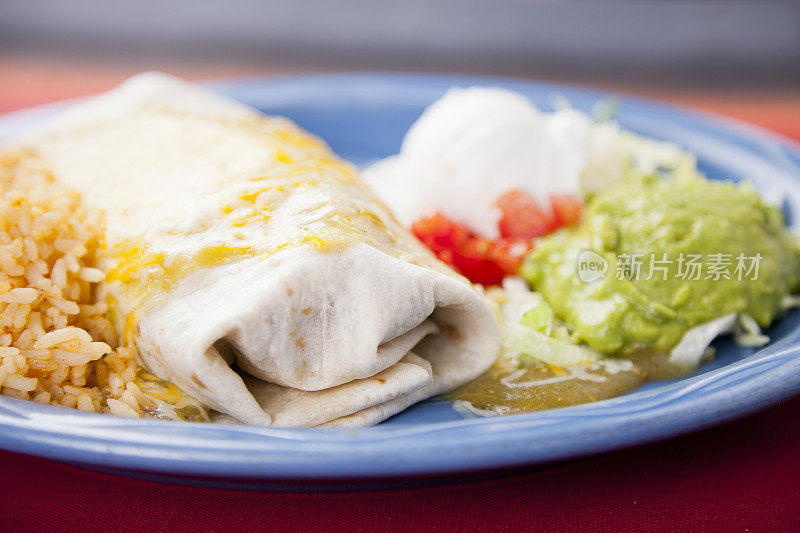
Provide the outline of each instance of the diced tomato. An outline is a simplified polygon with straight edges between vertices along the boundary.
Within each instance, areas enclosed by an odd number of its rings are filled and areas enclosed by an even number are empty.
[[[475,234],[463,225],[437,212],[412,224],[412,232],[443,261],[475,283],[486,285],[500,284],[505,276],[517,274],[526,254],[533,248],[533,239],[547,234],[561,227],[576,224],[584,207],[578,198],[566,195],[554,196],[549,200],[552,211],[542,209],[531,196],[521,190],[514,190],[504,195],[496,202],[502,213],[499,229],[502,237],[496,240],[491,240]]]
[[[464,226],[449,219],[439,212],[429,217],[417,221],[412,227],[412,232],[437,255],[439,259],[451,265],[473,282],[490,285],[500,283],[505,273],[488,257],[493,244],[490,240],[481,238],[468,231]]]
[[[494,243],[488,239],[472,236],[454,255],[454,266],[466,277],[475,283],[490,285],[500,284],[506,274],[499,265],[494,262],[492,255]]]
[[[519,271],[525,256],[532,248],[531,241],[511,239],[498,239],[494,244],[491,257],[494,262],[508,275],[516,275]]]
[[[557,226],[560,227],[572,226],[578,222],[582,214],[583,208],[583,204],[580,199],[572,195],[555,195],[550,197],[550,204]]]
[[[526,241],[502,239],[494,241],[476,235],[461,225],[437,213],[413,224],[412,232],[437,255],[439,259],[449,264],[473,282],[488,285],[500,284],[506,275],[516,274],[523,258],[529,247]]]
[[[431,216],[420,220],[414,223],[412,227],[412,232],[430,248],[434,251],[445,249],[456,249],[467,238],[468,233],[464,227],[451,220],[439,213],[436,213]]]
[[[544,209],[527,193],[521,190],[515,189],[504,194],[497,200],[496,204],[500,209],[502,214],[499,224],[499,230],[502,237],[513,239],[531,239],[545,235],[555,229],[556,225],[555,219],[551,212]]]

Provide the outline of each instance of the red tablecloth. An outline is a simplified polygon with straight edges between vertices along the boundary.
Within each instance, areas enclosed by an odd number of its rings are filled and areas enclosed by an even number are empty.
[[[321,493],[268,493],[179,486],[119,477],[16,454],[0,453],[0,530],[5,531],[215,531],[226,532],[258,528],[266,530],[431,531],[491,530],[510,531],[753,531],[778,532],[800,530],[800,397],[759,415],[698,434],[526,474],[487,481],[428,488],[369,492]]]
[[[800,531],[800,397],[759,415],[698,434],[539,471],[494,480],[428,488],[370,492],[315,493],[267,493],[178,486],[109,475],[26,456],[0,452],[0,531],[200,531],[341,529],[351,531],[406,530],[504,530],[629,531],[633,530],[702,531]],[[99,91],[109,87],[128,73],[106,69],[85,71],[0,59],[0,110],[10,110],[58,98]],[[800,97],[775,98],[673,95],[669,98],[745,118],[800,139]],[[208,76],[210,72],[194,72],[195,77]]]

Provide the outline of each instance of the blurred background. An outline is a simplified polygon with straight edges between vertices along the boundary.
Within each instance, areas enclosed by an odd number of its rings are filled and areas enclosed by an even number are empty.
[[[286,0],[169,1],[0,0],[0,112],[108,89],[131,74],[146,69],[163,70],[192,79],[351,70],[400,70],[458,72],[501,75],[593,86],[653,96],[741,118],[800,139],[800,0],[716,0],[694,1],[624,0]]]

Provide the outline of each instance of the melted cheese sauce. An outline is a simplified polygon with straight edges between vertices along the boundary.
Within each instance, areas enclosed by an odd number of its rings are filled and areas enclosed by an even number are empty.
[[[151,416],[158,419],[173,420],[177,419],[198,422],[210,421],[206,409],[196,400],[186,395],[174,385],[140,369],[134,381],[139,388],[145,395],[140,400],[140,408]]]
[[[252,125],[249,130],[266,144],[275,147],[259,171],[222,185],[217,193],[217,209],[200,218],[188,232],[171,230],[154,235],[145,228],[139,237],[125,239],[109,247],[108,281],[116,284],[132,310],[175,288],[178,283],[197,270],[223,265],[256,257],[266,258],[288,246],[307,245],[321,251],[332,251],[360,242],[366,242],[382,250],[391,251],[396,249],[402,233],[385,209],[358,180],[352,166],[335,159],[325,146],[293,126],[283,123],[275,130],[272,119],[261,118],[261,130]]]
[[[390,211],[359,178],[355,167],[338,159],[322,141],[285,119],[265,116],[252,109],[175,80],[153,75],[131,80],[118,89],[81,107],[29,141],[57,179],[81,193],[87,204],[104,212],[107,286],[121,323],[133,313],[139,314],[196,271],[256,258],[267,258],[287,247],[306,246],[320,252],[336,251],[361,242],[412,263],[441,268],[426,249],[402,229]]]

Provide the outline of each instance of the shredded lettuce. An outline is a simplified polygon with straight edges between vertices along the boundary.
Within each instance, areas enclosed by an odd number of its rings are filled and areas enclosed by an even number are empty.
[[[784,311],[788,311],[788,310],[800,307],[800,295],[788,295],[784,297],[782,303],[781,301],[781,306]]]
[[[595,123],[604,123],[614,119],[622,106],[621,100],[611,97],[602,99],[595,103],[590,110],[590,114]]]
[[[526,312],[538,306],[546,303],[543,297],[538,293],[531,291],[526,281],[519,277],[508,276],[504,279],[501,287],[494,287],[487,289],[486,294],[488,298],[499,306],[501,311],[501,315],[504,320],[517,323],[521,321]]]
[[[541,362],[560,367],[566,367],[591,363],[595,362],[602,358],[600,354],[570,341],[567,327],[555,318],[553,309],[545,301],[541,295],[529,289],[526,282],[519,278],[510,277],[505,279],[502,288],[492,288],[487,291],[487,296],[500,306],[504,343],[504,349],[506,356],[517,360],[521,366],[526,367]]]
[[[452,408],[465,418],[469,419],[473,418],[499,416],[503,414],[506,414],[504,409],[500,408],[494,409],[482,409],[474,406],[471,402],[463,400],[456,400],[452,402]]]
[[[527,311],[523,316],[521,320],[522,325],[546,335],[550,334],[555,317],[553,309],[548,303],[542,303]]]
[[[566,340],[554,338],[518,323],[505,322],[504,327],[504,346],[508,355],[517,359],[523,367],[530,366],[538,362],[542,362],[562,368],[594,363],[603,358],[599,353]]]
[[[646,138],[624,130],[614,121],[611,120],[594,125],[589,142],[585,166],[582,173],[581,186],[584,193],[590,196],[606,189],[615,184],[635,176],[657,174],[664,178],[673,179],[693,179],[701,175],[697,168],[695,157],[675,144]]]
[[[731,313],[687,330],[680,342],[670,351],[670,361],[675,364],[691,368],[698,367],[706,355],[712,341],[721,334],[730,332],[734,325],[737,317],[736,313]]]
[[[705,323],[688,330],[680,342],[672,350],[670,354],[670,362],[693,367],[698,366],[706,355],[712,341],[723,334],[732,333],[737,344],[747,347],[762,347],[770,341],[768,335],[764,335],[760,326],[752,316],[741,313],[731,313]],[[784,301],[784,308],[800,306],[800,298],[788,296]]]
[[[763,346],[769,342],[770,338],[762,333],[761,328],[752,316],[745,314],[740,314],[733,330],[734,339],[737,344],[748,347],[759,347]]]

